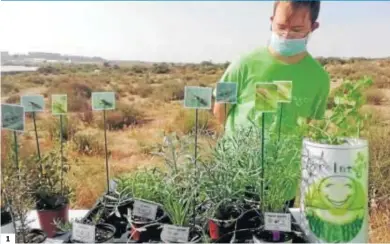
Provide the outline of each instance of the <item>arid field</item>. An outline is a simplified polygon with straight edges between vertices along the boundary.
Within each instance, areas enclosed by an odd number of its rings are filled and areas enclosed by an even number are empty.
[[[7,75],[2,76],[1,85],[2,103],[19,103],[19,96],[25,94],[43,94],[46,99],[46,112],[37,114],[37,123],[40,146],[43,153],[58,149],[59,119],[51,114],[51,94],[68,94],[68,112],[65,131],[66,145],[66,155],[71,165],[69,180],[76,193],[72,203],[72,208],[90,208],[105,189],[105,166],[102,112],[91,110],[91,91],[115,91],[117,96],[116,110],[107,112],[108,142],[110,170],[111,176],[134,170],[138,167],[163,164],[162,160],[152,155],[155,146],[162,141],[164,134],[174,132],[187,134],[194,130],[195,121],[194,110],[185,110],[182,103],[185,85],[214,86],[228,64],[214,64],[209,61],[199,64],[188,64],[184,65],[170,64],[130,65],[63,65],[42,67],[36,72]],[[370,154],[370,213],[371,217],[370,242],[390,242],[390,86],[390,59],[374,60],[358,59],[344,60],[335,58],[319,59],[332,77],[332,87],[336,87],[344,79],[358,79],[368,75],[373,78],[374,84],[366,93],[367,105],[363,108],[373,114],[373,120],[370,124],[369,134]],[[199,118],[202,142],[214,140],[223,130],[214,119],[211,111],[202,111]],[[31,116],[26,116],[26,131],[19,136],[21,161],[36,153],[35,136]],[[12,135],[9,131],[2,131],[2,163],[6,159]]]

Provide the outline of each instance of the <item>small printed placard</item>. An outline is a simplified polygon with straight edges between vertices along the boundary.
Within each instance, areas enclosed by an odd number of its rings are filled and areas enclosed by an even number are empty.
[[[133,215],[138,217],[145,218],[151,220],[155,220],[156,218],[158,205],[150,203],[144,201],[136,200],[134,201],[133,210]]]
[[[25,108],[25,112],[40,112],[44,111],[45,104],[44,99],[45,98],[41,95],[25,95],[21,97],[21,105]]]
[[[62,115],[67,113],[67,95],[57,94],[56,95],[52,95],[52,114],[57,115]]]
[[[218,84],[217,82],[216,93],[216,102],[221,103],[227,103],[236,104],[237,102],[237,83],[233,82],[219,82]]]
[[[113,92],[93,92],[92,95],[92,106],[93,110],[114,110],[115,108],[115,93]]]
[[[113,180],[110,180],[109,183],[109,190],[112,192],[116,191],[117,187],[117,182]]]
[[[277,213],[265,212],[265,219],[264,217],[265,223],[265,230],[275,231],[279,231],[290,232],[291,230],[291,214],[287,213]]]
[[[15,131],[24,131],[25,119],[25,112],[24,107],[19,105],[5,104],[1,104],[1,126],[3,129]]]
[[[277,85],[272,83],[260,83],[256,84],[256,95],[255,106],[256,110],[263,112],[274,112],[277,110],[278,100]]]
[[[292,98],[292,81],[276,81],[274,82],[277,86],[278,98],[279,102],[283,103],[287,103],[291,102]]]
[[[187,108],[202,109],[211,109],[212,88],[207,87],[203,87],[187,86],[186,88],[185,86],[184,102],[184,106]]]
[[[161,240],[165,241],[166,242],[177,242],[188,243],[189,235],[189,227],[184,227],[172,225],[164,224],[163,229],[161,233]]]
[[[47,239],[43,242],[46,243],[64,243],[64,240],[59,239],[45,238]]]
[[[0,243],[3,244],[15,244],[16,240],[15,239],[15,234],[1,234]]]
[[[72,238],[73,240],[87,243],[94,243],[95,241],[95,226],[93,225],[83,224],[75,222],[74,222],[72,226]]]

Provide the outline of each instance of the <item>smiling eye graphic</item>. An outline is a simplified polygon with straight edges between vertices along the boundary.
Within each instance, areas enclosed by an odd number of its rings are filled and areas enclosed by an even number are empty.
[[[324,187],[328,188],[334,185],[335,184],[329,183]]]

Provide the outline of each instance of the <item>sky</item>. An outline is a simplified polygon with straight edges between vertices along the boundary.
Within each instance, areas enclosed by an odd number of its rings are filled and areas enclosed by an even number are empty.
[[[198,62],[209,60],[216,62],[230,61],[258,47],[266,45],[270,35],[270,17],[272,13],[273,2],[234,2],[230,1],[204,2],[166,2],[160,1],[152,2],[0,2],[0,50],[15,53],[25,53],[31,51],[54,52],[71,55],[98,56],[108,59],[116,59],[161,62]],[[308,50],[315,56],[357,57],[390,57],[390,2],[362,1],[333,2],[322,2],[319,19],[320,28],[314,32],[310,38]]]

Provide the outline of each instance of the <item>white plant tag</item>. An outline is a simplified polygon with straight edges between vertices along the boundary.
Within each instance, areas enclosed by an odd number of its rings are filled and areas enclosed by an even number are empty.
[[[164,224],[163,229],[161,233],[161,239],[166,242],[179,242],[188,243],[189,235],[189,227],[183,227],[172,225]]]
[[[117,188],[117,184],[114,180],[110,180],[109,183],[109,189],[111,192],[115,192]]]
[[[44,243],[64,243],[64,240],[58,239],[47,238]]]
[[[265,230],[276,231],[278,231],[291,232],[291,214],[287,213],[277,213],[265,212]]]
[[[86,243],[94,243],[95,241],[95,226],[93,225],[83,224],[74,222],[72,228],[72,239],[78,241]]]
[[[157,211],[158,206],[156,204],[148,203],[143,201],[137,200],[134,201],[133,210],[133,215],[138,217],[145,218],[150,220],[154,220],[156,219]]]

